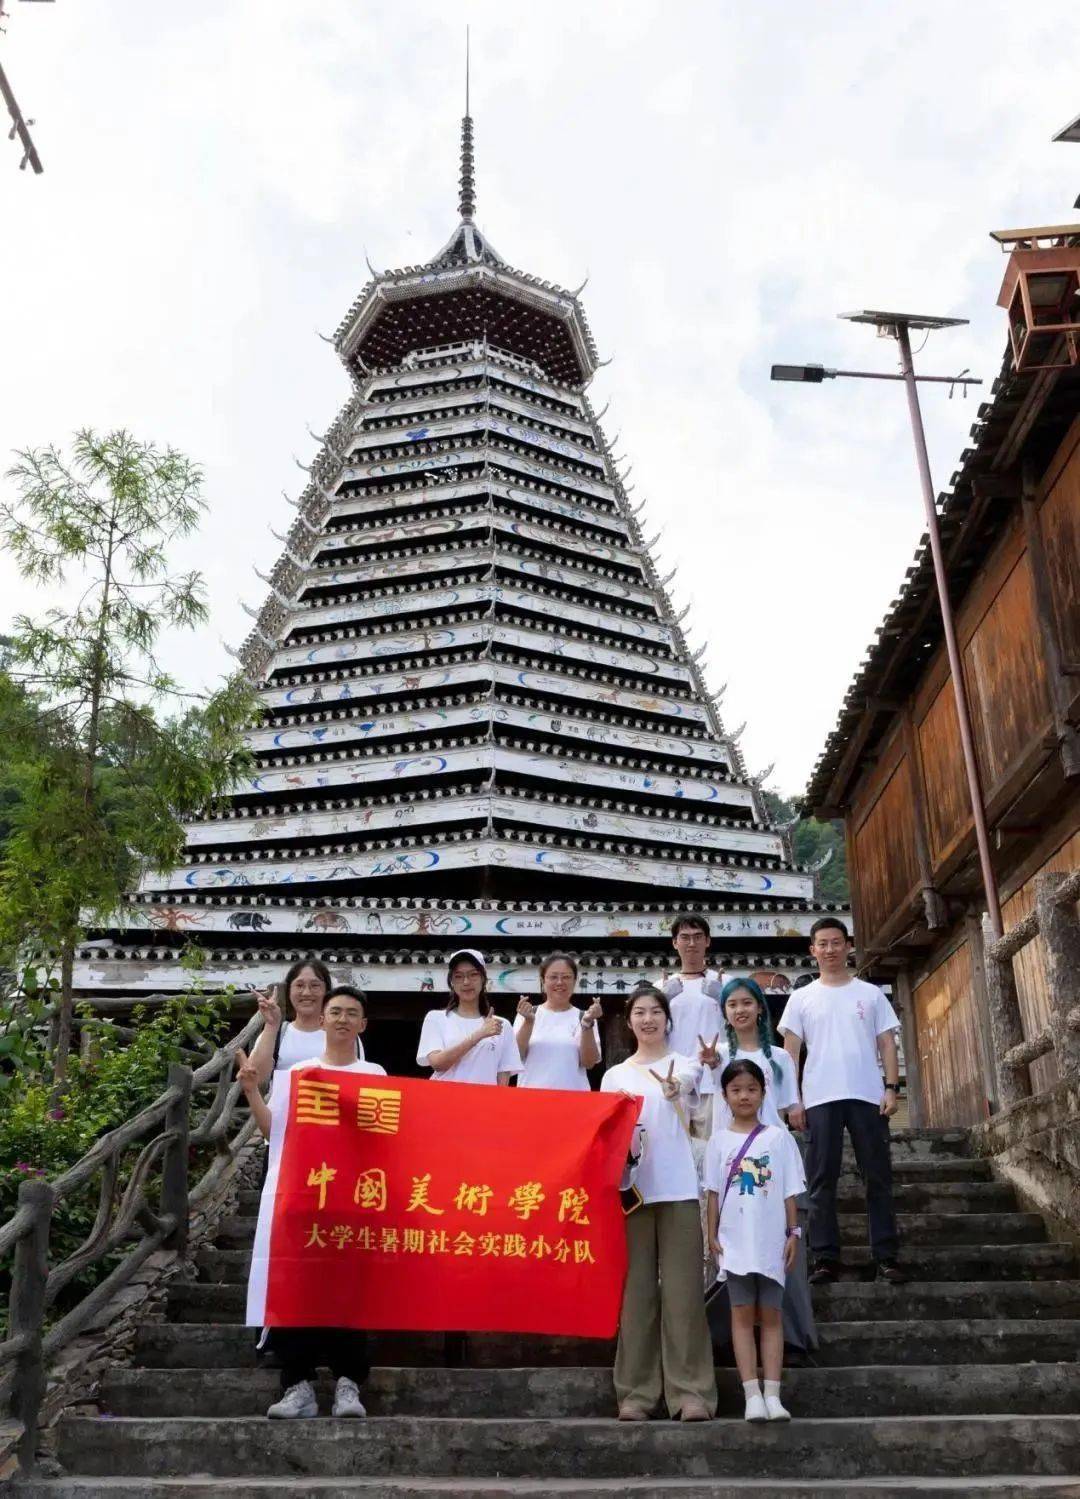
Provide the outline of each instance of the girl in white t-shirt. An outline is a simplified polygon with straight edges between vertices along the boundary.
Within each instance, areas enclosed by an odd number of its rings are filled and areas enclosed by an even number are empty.
[[[761,1110],[761,1122],[780,1126],[787,1110],[799,1104],[798,1080],[793,1062],[781,1046],[772,1044],[772,1030],[768,1007],[761,989],[752,978],[728,980],[720,993],[725,1038],[699,1036],[699,1058],[717,1080],[729,1060],[746,1059],[753,1061],[762,1072],[765,1082],[765,1094]],[[731,1122],[731,1112],[721,1089],[714,1084],[712,1095],[712,1131],[728,1128]]]
[[[600,1089],[643,1098],[639,1119],[646,1141],[634,1183],[643,1201],[626,1219],[628,1261],[614,1370],[619,1420],[646,1421],[663,1397],[669,1415],[685,1420],[708,1420],[715,1414],[716,1392],[711,1340],[705,1314],[702,1269],[703,1249],[696,1170],[686,1115],[696,1102],[701,1074],[700,1063],[669,1050],[670,1008],[665,994],[653,985],[642,982],[629,996],[626,1007],[627,1024],[637,1047],[629,1059],[606,1070]]]
[[[535,1007],[525,997],[519,1001],[514,1032],[522,1064],[517,1080],[518,1088],[540,1088],[588,1091],[590,1087],[587,1070],[599,1064],[601,1055],[597,1024],[602,1015],[600,1002],[595,1000],[583,1014],[572,1002],[579,971],[576,960],[566,953],[557,952],[549,955],[539,966],[544,1001]]]
[[[510,1026],[495,1014],[487,995],[487,969],[482,955],[475,950],[464,949],[451,954],[447,976],[452,995],[445,1009],[429,1011],[424,1017],[417,1056],[418,1065],[432,1068],[432,1079],[507,1086],[511,1075],[521,1071],[521,1062]]]
[[[731,1125],[713,1133],[704,1158],[709,1244],[725,1276],[731,1309],[733,1347],[745,1397],[746,1421],[787,1420],[791,1418],[779,1399],[784,1347],[781,1306],[786,1275],[795,1262],[799,1235],[796,1198],[806,1187],[799,1150],[785,1127],[763,1122],[765,1078],[758,1064],[742,1058],[726,1064],[719,1082],[731,1114]],[[759,1322],[764,1391],[759,1383],[755,1324]]]

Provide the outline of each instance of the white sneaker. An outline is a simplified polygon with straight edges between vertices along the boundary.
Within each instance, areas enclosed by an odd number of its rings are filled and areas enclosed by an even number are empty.
[[[789,1421],[791,1417],[789,1412],[782,1404],[779,1397],[774,1395],[765,1395],[763,1401],[768,1421]]]
[[[280,1399],[268,1408],[267,1413],[268,1418],[291,1419],[316,1417],[318,1413],[318,1404],[311,1382],[304,1380],[288,1388]]]
[[[749,1422],[764,1422],[770,1419],[765,1400],[761,1394],[752,1394],[746,1400],[744,1419]]]
[[[333,1417],[350,1417],[359,1418],[366,1417],[366,1409],[360,1399],[357,1384],[349,1378],[341,1377],[336,1383],[332,1413]]]

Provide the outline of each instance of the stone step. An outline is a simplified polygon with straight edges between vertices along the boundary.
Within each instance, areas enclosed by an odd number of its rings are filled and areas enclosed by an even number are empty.
[[[798,1368],[784,1372],[784,1402],[796,1417],[861,1417],[1014,1413],[1072,1413],[1080,1408],[1080,1365],[1064,1364]],[[613,1416],[615,1403],[610,1369],[584,1367],[499,1369],[374,1368],[362,1394],[371,1415],[443,1415],[482,1409],[488,1417],[556,1418]],[[261,1415],[277,1396],[280,1382],[277,1369],[263,1368],[115,1369],[104,1375],[99,1397],[102,1410],[117,1416],[169,1417]],[[718,1370],[721,1415],[741,1415],[743,1394],[731,1370]],[[330,1409],[330,1380],[321,1387],[324,1409]]]
[[[898,1213],[936,1213],[953,1214],[962,1212],[1011,1214],[1018,1211],[1015,1191],[1009,1184],[991,1181],[931,1182],[900,1182],[894,1183],[894,1202]],[[839,1213],[856,1213],[865,1211],[865,1189],[860,1180],[842,1181],[838,1195]]]
[[[1010,1319],[1080,1319],[1080,1281],[964,1281],[948,1282],[912,1281],[903,1286],[845,1281],[812,1288],[815,1313],[818,1322],[894,1320],[905,1322],[979,1318],[999,1320],[1006,1324]]]
[[[1040,1241],[1046,1238],[1045,1224],[1039,1214],[1016,1212],[987,1213],[965,1212],[901,1213],[897,1215],[901,1239],[909,1243],[957,1244],[964,1243],[1015,1243]],[[217,1240],[220,1247],[227,1248],[251,1244],[254,1235],[255,1218],[246,1216],[234,1216],[222,1220]],[[866,1219],[862,1211],[839,1214],[842,1243],[855,1245],[866,1241]]]
[[[836,1284],[812,1288],[817,1318],[835,1321],[892,1318],[906,1320],[963,1317],[1080,1317],[1080,1281],[1040,1281],[912,1282],[902,1287],[845,1280]],[[168,1293],[167,1305],[170,1318],[178,1322],[236,1322],[244,1316],[247,1286],[242,1283],[174,1283]]]
[[[1079,1320],[1048,1317],[1001,1322],[991,1319],[964,1319],[921,1322],[893,1320],[820,1322],[818,1326],[819,1346],[814,1355],[820,1364],[832,1366],[921,1364],[928,1362],[956,1364],[1075,1361],[1080,1353],[1080,1324]],[[611,1367],[614,1341],[558,1339],[505,1334],[469,1334],[460,1358],[448,1359],[448,1348],[441,1334],[375,1334],[372,1341],[372,1362],[426,1367],[461,1361],[471,1367],[505,1368],[531,1365]],[[256,1363],[254,1330],[239,1325],[164,1323],[141,1328],[136,1336],[135,1361],[144,1367],[249,1367]]]
[[[930,1280],[1047,1279],[1064,1278],[1077,1273],[1077,1252],[1070,1243],[1060,1242],[1045,1244],[962,1246],[943,1248],[914,1244],[904,1246],[903,1260],[913,1276]],[[247,1281],[249,1250],[234,1247],[227,1249],[205,1246],[197,1252],[196,1261],[202,1280],[213,1283]],[[867,1271],[870,1263],[869,1251],[862,1246],[845,1250],[845,1261],[855,1273]]]
[[[1018,1319],[1004,1323],[991,1318],[917,1322],[879,1320],[823,1322],[817,1326],[819,1343],[814,1355],[819,1365],[957,1363],[1076,1362],[1080,1357],[1080,1319]]]
[[[258,1477],[284,1474],[347,1477],[383,1472],[431,1477],[644,1478],[676,1472],[697,1477],[819,1478],[954,1477],[1001,1474],[1061,1476],[1080,1465],[1080,1415],[1011,1415],[809,1420],[755,1427],[741,1420],[685,1424],[669,1421],[621,1425],[602,1419],[564,1420],[376,1417],[363,1421],[331,1420],[277,1422],[258,1417],[206,1418],[68,1418],[58,1429],[58,1456],[65,1471],[84,1475]]]
[[[955,1479],[890,1478],[854,1483],[847,1479],[812,1482],[743,1478],[731,1483],[665,1476],[659,1483],[654,1479],[540,1480],[471,1478],[466,1480],[399,1477],[305,1478],[302,1494],[313,1499],[450,1499],[623,1499],[659,1499],[668,1494],[680,1499],[740,1499],[744,1494],[770,1499],[1029,1499],[1080,1499],[1080,1479],[1029,1475],[993,1475]],[[23,1499],[178,1499],[222,1499],[221,1482],[215,1478],[70,1477],[56,1480],[34,1479],[18,1484],[13,1491]],[[229,1478],[228,1493],[244,1499],[299,1499],[294,1477]]]

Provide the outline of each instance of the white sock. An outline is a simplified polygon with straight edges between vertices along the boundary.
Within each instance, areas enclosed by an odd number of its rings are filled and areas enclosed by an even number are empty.
[[[767,1398],[772,1397],[779,1398],[780,1390],[780,1381],[763,1380],[763,1384],[764,1396]]]
[[[743,1381],[744,1395],[747,1401],[756,1396],[761,1397],[762,1391],[759,1382],[756,1378],[749,1381]]]

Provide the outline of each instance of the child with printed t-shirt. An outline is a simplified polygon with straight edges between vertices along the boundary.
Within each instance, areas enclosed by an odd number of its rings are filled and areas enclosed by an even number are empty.
[[[706,1189],[709,1244],[726,1279],[732,1315],[732,1342],[745,1397],[745,1419],[752,1422],[791,1419],[779,1398],[784,1346],[781,1308],[786,1276],[795,1261],[798,1235],[796,1198],[806,1185],[798,1149],[785,1127],[763,1123],[760,1116],[765,1094],[765,1077],[755,1061],[741,1059],[729,1062],[720,1076],[720,1088],[732,1118],[729,1125],[712,1133],[706,1152],[704,1177]],[[763,1387],[758,1383],[758,1353],[754,1335],[755,1322],[760,1322]]]
[[[856,1161],[865,1184],[870,1247],[879,1278],[897,1285],[908,1278],[897,1262],[898,1238],[893,1193],[888,1119],[896,1112],[898,1096],[898,1051],[895,1036],[900,1022],[883,991],[849,973],[847,966],[851,943],[845,924],[835,917],[823,917],[812,925],[810,951],[819,968],[819,979],[792,993],[779,1023],[787,1051],[796,1065],[804,1042],[808,1054],[802,1080],[803,1107],[789,1111],[789,1123],[800,1129],[805,1121],[809,1136],[806,1160],[809,1183],[809,1238],[815,1264],[810,1276],[812,1284],[834,1281],[842,1267],[836,1202],[845,1128],[850,1136]]]

